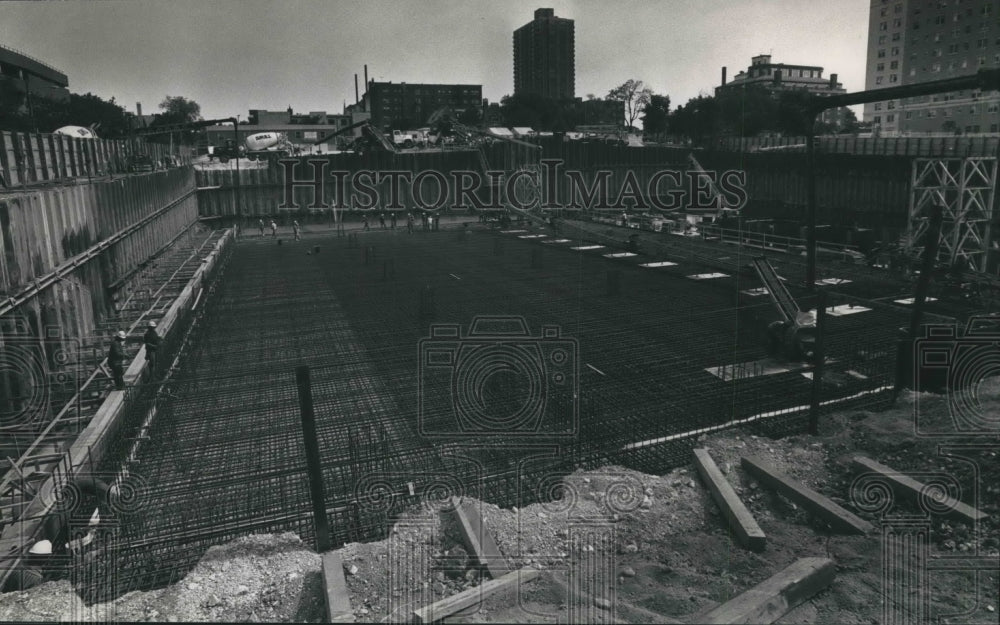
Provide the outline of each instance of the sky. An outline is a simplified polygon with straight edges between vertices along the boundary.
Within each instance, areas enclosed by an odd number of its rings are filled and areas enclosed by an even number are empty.
[[[669,95],[672,108],[719,85],[723,65],[731,77],[748,67],[752,56],[771,53],[775,62],[823,66],[825,77],[834,72],[849,92],[864,89],[869,0],[443,0],[72,0],[0,2],[0,44],[26,53],[68,74],[71,92],[96,94],[134,112],[139,101],[145,114],[155,113],[166,96],[182,96],[200,103],[203,118],[246,117],[249,109],[342,112],[343,106],[354,102],[354,74],[358,73],[363,93],[365,63],[371,79],[396,82],[482,84],[484,97],[494,102],[513,92],[513,30],[530,21],[536,8],[554,8],[556,16],[575,20],[576,96],[603,95],[629,78],[640,79],[656,93]]]

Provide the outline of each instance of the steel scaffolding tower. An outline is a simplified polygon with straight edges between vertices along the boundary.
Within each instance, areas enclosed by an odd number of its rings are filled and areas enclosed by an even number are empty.
[[[952,264],[963,258],[969,270],[987,272],[988,251],[993,243],[992,222],[999,215],[994,202],[997,179],[997,158],[973,158],[923,158],[913,160],[911,194],[907,233],[903,244],[908,253],[918,253],[924,244],[922,240],[927,230],[931,206],[938,204],[943,208],[943,221],[938,259]]]

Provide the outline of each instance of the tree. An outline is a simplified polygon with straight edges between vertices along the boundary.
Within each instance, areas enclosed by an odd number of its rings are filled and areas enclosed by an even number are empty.
[[[201,120],[200,109],[200,105],[193,101],[180,96],[168,96],[160,103],[159,107],[163,112],[158,116],[163,119],[163,123],[184,123],[197,121]]]
[[[644,107],[642,117],[644,133],[648,135],[665,133],[667,129],[668,125],[670,102],[669,96],[654,94],[650,96],[649,103]]]
[[[0,109],[0,119],[4,120],[1,127],[5,130],[31,132],[36,129],[43,133],[50,133],[63,126],[72,125],[86,127],[95,126],[99,136],[103,138],[122,138],[128,136],[129,130],[128,115],[123,108],[117,105],[114,98],[108,101],[90,93],[83,95],[71,93],[67,100],[61,101],[33,96],[30,111],[25,104],[19,108],[13,108],[14,103],[12,99],[10,110],[5,106]]]
[[[471,107],[464,110],[458,115],[457,120],[460,123],[469,126],[478,126],[482,122],[482,118],[479,107]]]
[[[762,132],[778,130],[778,109],[777,102],[768,90],[760,86],[752,85],[723,91],[717,97],[720,127],[720,134],[749,137],[757,135]]]
[[[166,96],[159,106],[162,112],[158,114],[150,124],[150,128],[168,125],[188,123],[201,120],[200,107],[197,103],[180,96]],[[197,135],[196,131],[191,130],[151,136],[148,141],[160,143],[167,143],[174,139],[189,144],[194,142]]]
[[[838,133],[845,134],[856,134],[859,129],[859,122],[856,115],[852,109],[845,107],[841,107],[842,112],[842,121],[840,127],[836,129]]]
[[[616,101],[622,102],[624,106],[624,118],[626,127],[632,127],[642,111],[649,102],[652,92],[650,89],[646,88],[641,80],[630,79],[608,92],[608,99]]]
[[[809,133],[810,114],[806,112],[807,105],[817,97],[804,89],[796,89],[778,93],[776,115],[772,128],[786,135],[795,136],[803,136]],[[818,115],[813,130],[818,134],[822,134],[827,130]]]
[[[504,126],[517,126],[530,127],[536,130],[543,130],[560,132],[573,129],[579,122],[581,114],[572,100],[559,100],[547,98],[534,94],[520,94],[511,96],[504,96],[501,100],[501,109]]]
[[[672,134],[688,138],[696,144],[701,144],[708,138],[719,133],[719,105],[716,99],[711,96],[701,95],[688,101],[686,105],[680,106],[669,115],[668,126]]]

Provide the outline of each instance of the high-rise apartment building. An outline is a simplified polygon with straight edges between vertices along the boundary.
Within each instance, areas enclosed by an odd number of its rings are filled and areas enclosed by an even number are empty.
[[[973,74],[981,69],[1000,67],[1000,7],[996,0],[871,0],[866,75],[866,90],[913,84]],[[864,119],[883,135],[932,132],[993,133],[1000,131],[1000,93],[973,89],[929,96],[923,96],[865,104]]]
[[[540,8],[535,11],[533,20],[513,32],[514,59],[514,95],[531,94],[553,99],[571,99],[575,97],[574,20],[556,17],[552,8]]]

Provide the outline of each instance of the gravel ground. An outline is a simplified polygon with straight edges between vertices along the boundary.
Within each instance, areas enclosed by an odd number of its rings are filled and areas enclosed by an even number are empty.
[[[776,469],[851,507],[849,459],[859,452],[903,471],[949,471],[968,493],[976,473],[938,454],[938,440],[913,436],[914,406],[937,415],[947,415],[943,397],[907,393],[893,410],[880,413],[844,412],[824,419],[818,437],[797,436],[774,440],[734,430],[703,438],[699,445],[706,448],[768,536],[764,553],[749,552],[736,543],[691,465],[656,477],[613,466],[569,475],[553,490],[563,496],[548,503],[507,510],[473,500],[510,568],[529,566],[547,570],[537,581],[489,597],[480,606],[456,618],[456,622],[697,622],[698,615],[755,585],[803,556],[827,556],[838,561],[838,577],[830,588],[780,618],[779,623],[882,623],[881,537],[831,535],[824,524],[750,478],[739,465],[740,455],[751,455],[771,463]],[[109,621],[320,622],[324,612],[319,556],[292,534],[251,536],[211,549],[184,580],[165,589],[130,593],[109,604],[84,607],[65,580],[0,596],[0,621],[76,620]],[[405,620],[414,609],[480,584],[485,574],[468,557],[447,504],[417,506],[397,519],[382,542],[347,544],[340,549],[355,617],[361,622]],[[980,508],[991,516],[978,530],[935,517],[929,546],[931,558],[970,553],[996,557],[1000,525],[997,446],[979,449]],[[941,574],[929,573],[931,615],[960,614],[942,622],[997,623],[998,585],[996,572]],[[861,516],[877,521],[875,513],[856,511]]]

